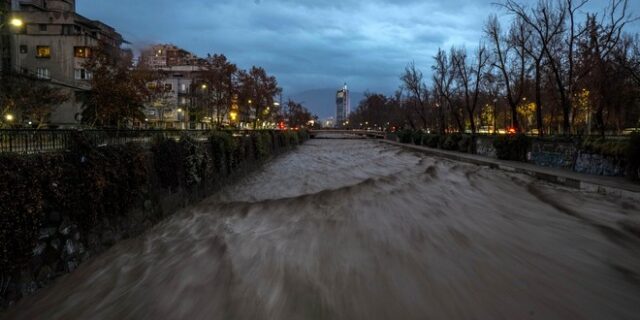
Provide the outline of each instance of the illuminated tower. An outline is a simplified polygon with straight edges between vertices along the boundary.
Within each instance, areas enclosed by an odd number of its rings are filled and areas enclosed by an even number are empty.
[[[343,88],[337,91],[336,98],[336,126],[338,127],[347,126],[348,116],[350,112],[350,101],[349,92],[346,82]]]

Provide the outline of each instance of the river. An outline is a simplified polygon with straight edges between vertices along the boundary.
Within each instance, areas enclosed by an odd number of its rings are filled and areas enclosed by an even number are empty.
[[[122,241],[30,298],[25,298],[9,311],[8,319],[423,319],[638,319],[640,312],[640,239],[623,229],[623,223],[640,219],[640,205],[631,200],[578,191],[553,185],[523,175],[426,156],[370,140],[312,140],[301,147],[268,163],[263,169],[193,207],[177,213],[138,238]]]

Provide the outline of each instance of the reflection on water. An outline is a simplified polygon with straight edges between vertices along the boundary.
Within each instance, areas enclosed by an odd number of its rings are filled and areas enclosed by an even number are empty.
[[[35,296],[21,300],[8,317],[19,319],[531,319],[637,319],[640,302],[640,240],[620,227],[620,221],[640,219],[640,208],[633,202],[551,186],[524,176],[415,154],[372,141],[312,140],[297,150],[270,163],[265,170],[212,197],[196,207],[177,214],[138,239],[124,241]]]

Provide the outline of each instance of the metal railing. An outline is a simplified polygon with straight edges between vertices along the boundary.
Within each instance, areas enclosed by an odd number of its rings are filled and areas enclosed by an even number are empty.
[[[177,140],[183,135],[187,135],[196,140],[201,141],[206,141],[211,133],[209,130],[109,130],[91,129],[87,130],[55,129],[0,129],[0,153],[8,153],[31,154],[64,150],[69,149],[76,140],[74,136],[80,134],[91,144],[96,146],[117,145],[133,143],[147,144],[160,137]],[[239,135],[248,134],[251,130],[225,130],[235,135]]]
[[[348,134],[355,135],[372,137],[383,138],[385,137],[386,133],[382,131],[366,130],[352,129],[354,130],[338,129],[310,129],[309,132],[311,136],[324,133],[327,134]]]

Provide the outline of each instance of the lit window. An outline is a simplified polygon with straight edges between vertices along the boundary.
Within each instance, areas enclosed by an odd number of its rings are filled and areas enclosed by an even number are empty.
[[[51,48],[48,46],[37,46],[36,55],[37,58],[50,58],[51,56]]]
[[[48,69],[46,68],[37,68],[36,71],[36,75],[38,79],[50,79],[50,73]]]
[[[81,58],[89,58],[91,55],[91,48],[87,47],[74,47],[74,57]]]

